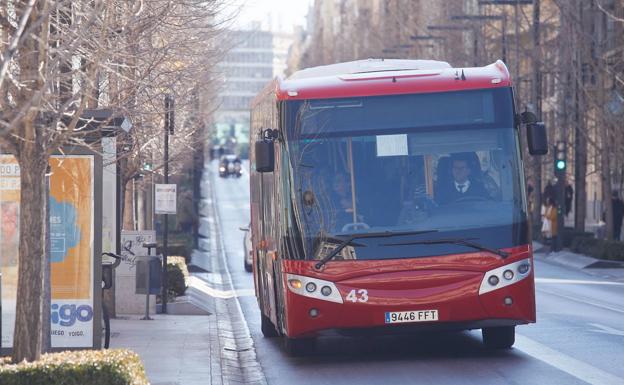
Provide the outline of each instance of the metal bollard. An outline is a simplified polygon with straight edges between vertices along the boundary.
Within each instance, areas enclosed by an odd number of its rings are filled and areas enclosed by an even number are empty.
[[[156,248],[156,243],[144,243],[143,246],[148,249],[148,256],[146,264],[145,285],[146,293],[145,312],[145,316],[141,320],[154,320],[149,315],[149,306],[150,288],[151,268],[150,257],[152,256],[151,252],[152,248]]]

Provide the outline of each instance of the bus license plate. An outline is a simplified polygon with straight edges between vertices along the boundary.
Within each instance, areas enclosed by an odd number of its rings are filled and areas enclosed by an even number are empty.
[[[415,311],[387,312],[385,314],[385,323],[403,323],[413,322],[438,321],[438,310],[417,310]]]

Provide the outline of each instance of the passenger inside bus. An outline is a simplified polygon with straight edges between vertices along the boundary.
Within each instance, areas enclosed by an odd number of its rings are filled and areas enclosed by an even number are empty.
[[[333,203],[334,209],[328,211],[328,214],[334,216],[328,221],[333,225],[330,227],[340,229],[347,224],[353,222],[353,215],[352,192],[350,180],[347,174],[346,174],[339,171],[333,174],[331,184],[332,188],[331,195],[331,202]]]

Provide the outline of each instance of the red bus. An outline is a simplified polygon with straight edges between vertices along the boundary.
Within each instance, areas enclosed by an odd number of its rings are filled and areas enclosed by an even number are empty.
[[[480,68],[452,68],[448,63],[424,60],[376,60],[372,59],[304,69],[285,80],[276,78],[253,101],[251,116],[251,224],[255,289],[262,316],[262,333],[267,337],[283,336],[285,348],[292,354],[301,354],[314,347],[315,337],[328,333],[359,334],[407,333],[416,331],[481,329],[485,346],[492,348],[511,348],[515,339],[515,326],[536,321],[532,248],[527,221],[527,206],[519,135],[521,125],[526,123],[529,153],[544,155],[547,151],[545,128],[531,113],[516,114],[509,71],[501,61]]]

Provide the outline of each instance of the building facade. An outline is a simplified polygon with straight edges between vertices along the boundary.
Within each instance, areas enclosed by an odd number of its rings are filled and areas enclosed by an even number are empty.
[[[234,151],[246,154],[249,138],[250,105],[253,99],[274,77],[283,75],[285,70],[288,51],[293,40],[293,35],[279,32],[275,33],[268,31],[261,30],[258,23],[252,29],[248,30],[229,31],[227,40],[231,43],[232,47],[224,56],[218,67],[219,72],[222,77],[218,108],[215,114],[215,131],[213,137],[214,144],[224,145]]]
[[[213,137],[214,144],[220,144],[235,150],[238,143],[247,143],[249,134],[249,120],[250,106],[253,99],[257,94],[274,77],[274,64],[273,35],[270,31],[251,30],[228,31],[227,40],[233,47],[225,54],[223,59],[218,65],[219,74],[222,78],[217,111],[214,118],[215,130]]]

